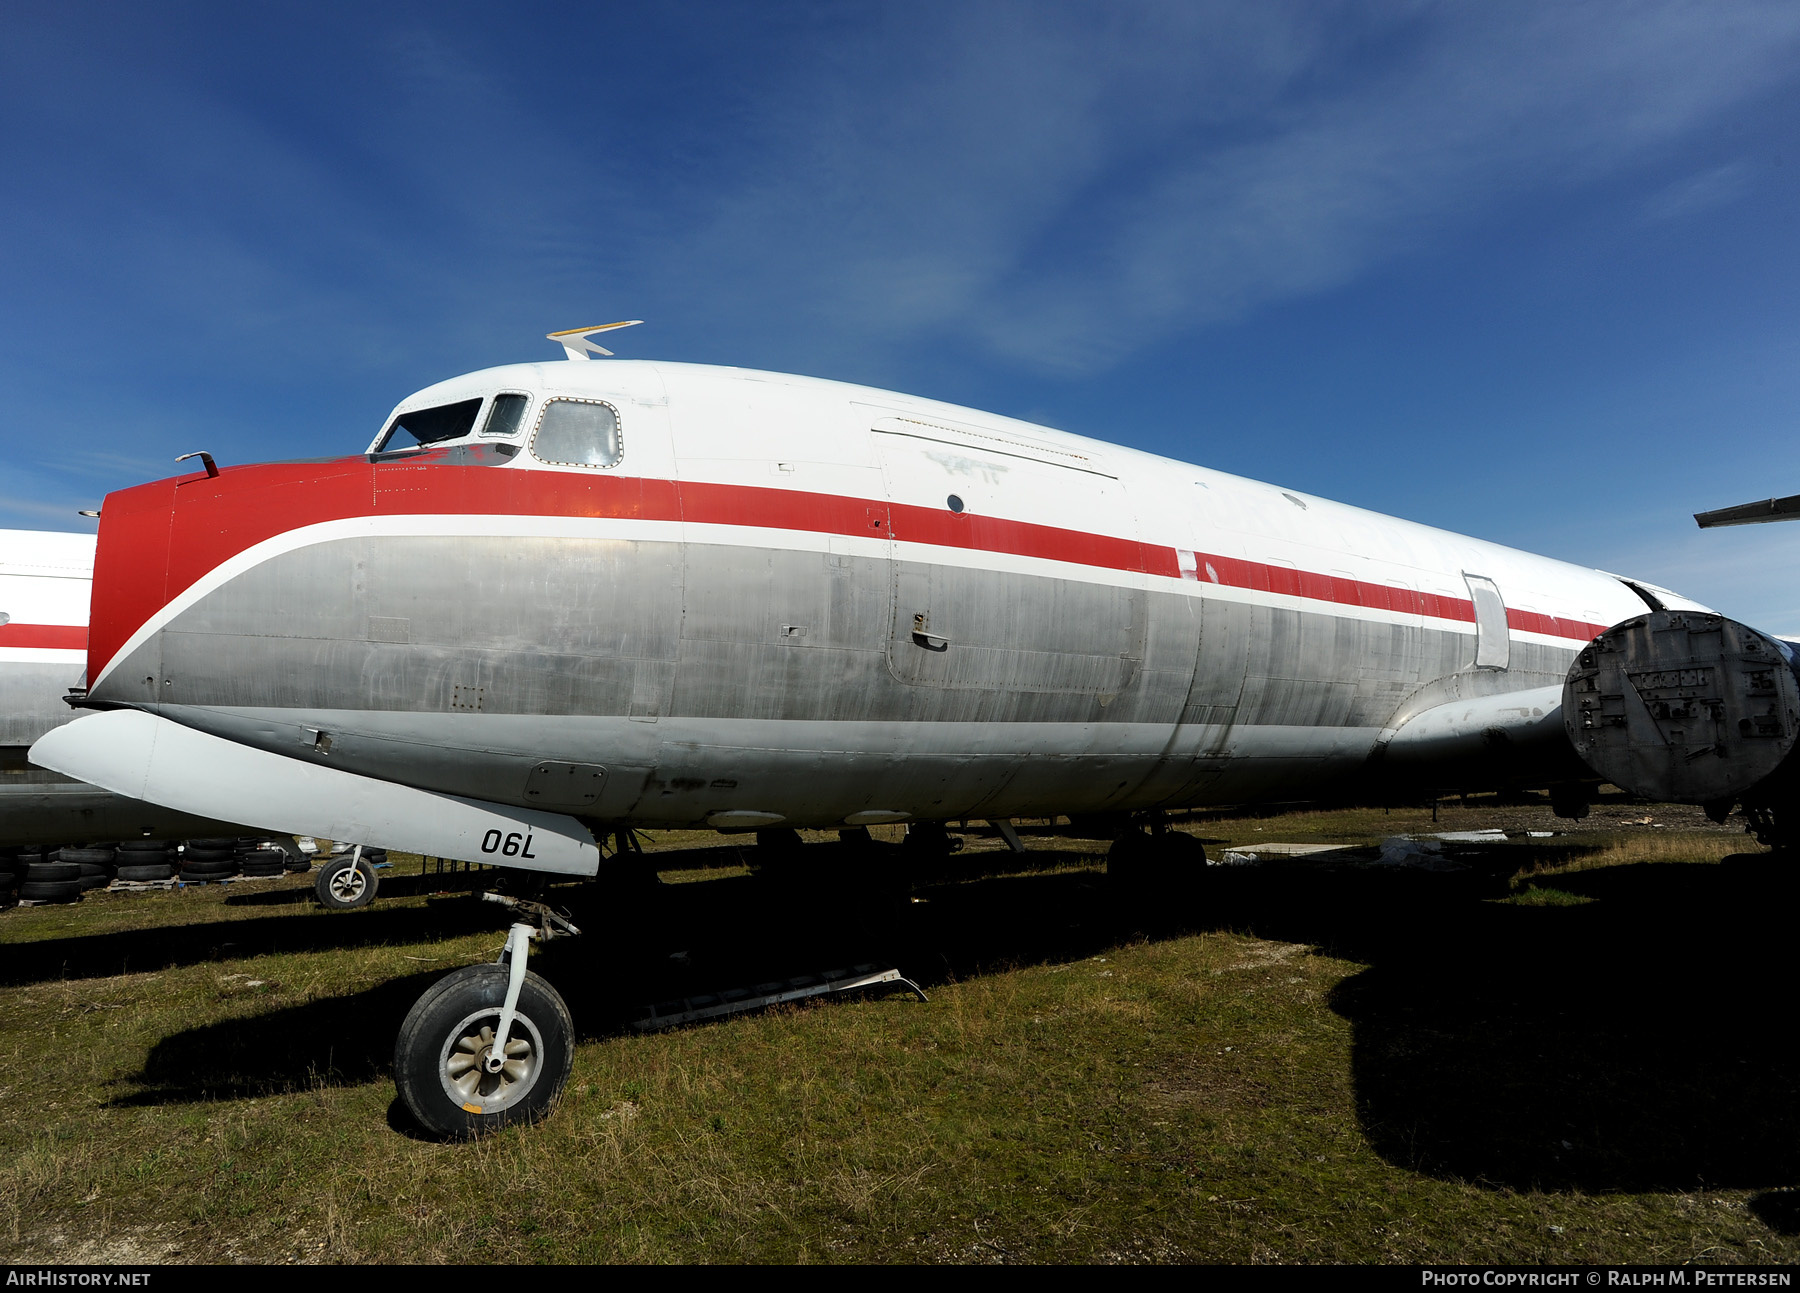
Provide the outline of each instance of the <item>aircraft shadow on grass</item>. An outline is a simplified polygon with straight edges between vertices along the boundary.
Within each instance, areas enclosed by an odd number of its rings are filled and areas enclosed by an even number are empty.
[[[1129,933],[1165,937],[1223,927],[1301,944],[1369,966],[1337,986],[1329,1005],[1352,1025],[1352,1077],[1358,1115],[1371,1148],[1390,1163],[1419,1173],[1501,1189],[1680,1192],[1708,1187],[1764,1189],[1751,1206],[1771,1227],[1791,1233],[1799,1220],[1792,1186],[1800,1176],[1800,1069],[1784,1023],[1794,972],[1783,927],[1790,902],[1727,868],[1641,864],[1565,874],[1548,883],[1589,903],[1539,908],[1490,902],[1468,877],[1308,866],[1212,869],[1187,910],[1123,925],[1109,908],[1093,855],[1046,850],[1022,859],[988,853],[951,860],[959,882],[917,889],[927,901],[900,907],[746,876],[669,885],[631,899],[585,889],[574,912],[592,936],[534,956],[533,964],[564,992],[584,1038],[620,1035],[645,1003],[871,960],[895,965],[927,986],[1010,966],[1062,962],[1103,952]],[[400,1019],[436,972],[381,984],[364,992],[182,1032],[155,1045],[124,1104],[240,1097],[385,1076]],[[401,908],[378,930],[380,908],[337,920],[289,919],[306,927],[371,926],[334,947],[403,940],[444,925],[445,913]],[[245,935],[244,921],[201,927],[199,940]],[[458,906],[456,921],[488,920]]]
[[[797,880],[791,886],[746,876],[661,886],[651,891],[552,890],[552,901],[567,907],[590,936],[534,951],[531,964],[563,992],[584,1040],[621,1035],[648,1004],[695,993],[879,960],[929,984],[1003,964],[1068,959],[1102,951],[1116,938],[1108,922],[1091,918],[1103,880],[1096,872],[1016,874],[1019,864],[996,854],[991,868],[1016,873],[981,879],[982,861],[965,870],[977,876],[953,885],[955,900],[895,905],[891,895],[834,894]],[[239,1098],[370,1080],[388,1074],[395,1037],[408,1008],[447,965],[359,992],[184,1030],[156,1043],[115,1104],[142,1105]],[[379,923],[379,901],[374,909],[328,918],[288,916],[285,936],[272,928],[246,938],[244,926],[261,926],[264,918],[155,933],[188,935],[189,947],[164,949],[166,963],[214,960],[221,931],[230,931],[239,956],[257,956],[267,941],[293,952],[309,937],[318,948],[406,942],[421,935],[491,928],[498,944],[502,923],[493,908],[395,909],[388,916],[414,915],[418,921]],[[311,928],[368,924],[353,940]],[[89,954],[96,964],[117,963],[117,946]],[[1035,856],[1021,860],[1026,867],[1055,866]],[[1062,918],[1046,926],[1047,912]]]
[[[244,959],[263,955],[319,952],[447,938],[494,926],[491,907],[485,914],[470,902],[425,907],[380,907],[335,914],[312,912],[139,929],[15,944],[12,955],[0,963],[0,985],[12,986],[150,972],[196,964]]]
[[[1800,1175],[1800,1063],[1781,1023],[1796,973],[1783,928],[1791,901],[1764,879],[1728,867],[1634,864],[1563,874],[1543,883],[1587,903],[1536,907],[1481,901],[1443,876],[1341,877],[1299,875],[1276,892],[1255,874],[1219,913],[1239,928],[1267,937],[1308,943],[1370,967],[1340,982],[1329,1004],[1353,1026],[1352,1077],[1359,1118],[1370,1146],[1388,1162],[1420,1173],[1494,1188],[1597,1192],[1691,1191],[1712,1187],[1766,1190],[1750,1206],[1771,1227],[1792,1234],[1796,1219],[1791,1187]]]

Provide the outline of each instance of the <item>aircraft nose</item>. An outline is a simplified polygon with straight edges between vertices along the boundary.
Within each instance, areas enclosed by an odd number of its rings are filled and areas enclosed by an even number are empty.
[[[151,706],[180,700],[185,683],[201,680],[174,676],[166,647],[171,630],[184,640],[207,629],[189,615],[216,616],[219,608],[201,605],[287,533],[313,524],[366,514],[371,508],[370,463],[361,458],[229,467],[161,480],[109,494],[102,505],[90,610],[88,702],[101,705]],[[192,676],[198,668],[224,667],[193,643],[179,666]],[[291,606],[266,608],[276,617],[303,609],[305,593],[294,589]],[[252,624],[247,631],[282,631],[277,624]]]
[[[167,479],[108,494],[102,504],[91,595],[88,652],[89,701],[140,705],[154,702],[161,680],[155,657],[155,621],[166,600],[171,524],[173,520],[176,480]]]

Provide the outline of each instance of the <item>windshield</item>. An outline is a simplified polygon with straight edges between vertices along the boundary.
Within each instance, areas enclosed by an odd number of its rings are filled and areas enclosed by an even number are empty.
[[[510,437],[516,435],[521,428],[530,401],[527,395],[515,393],[502,393],[495,396],[487,419],[481,433],[482,437]]]
[[[409,449],[463,437],[472,431],[482,403],[481,397],[440,406],[408,411],[397,415],[374,448],[375,453]]]

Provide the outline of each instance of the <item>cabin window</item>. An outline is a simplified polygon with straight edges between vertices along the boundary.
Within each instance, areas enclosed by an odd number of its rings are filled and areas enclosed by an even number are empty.
[[[463,437],[472,431],[483,401],[477,398],[445,405],[408,411],[397,414],[374,448],[373,452],[388,452],[413,448]]]
[[[532,442],[532,452],[539,460],[552,464],[606,468],[617,464],[622,456],[622,438],[616,409],[605,401],[557,397],[545,403]]]
[[[1506,608],[1498,589],[1492,580],[1481,576],[1465,574],[1475,613],[1477,632],[1475,667],[1502,670],[1508,668],[1510,652],[1510,638]]]
[[[512,437],[522,429],[529,402],[528,395],[516,393],[502,393],[495,396],[481,432],[482,437]]]

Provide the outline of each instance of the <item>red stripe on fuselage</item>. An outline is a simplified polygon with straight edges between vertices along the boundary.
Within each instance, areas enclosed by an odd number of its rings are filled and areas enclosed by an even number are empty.
[[[96,677],[134,632],[169,602],[229,558],[283,532],[320,523],[370,515],[531,515],[676,521],[877,537],[1175,578],[1182,574],[1176,549],[1053,526],[888,502],[773,488],[549,470],[523,470],[411,460],[373,463],[361,458],[227,468],[216,478],[198,475],[148,484],[107,496],[102,509],[90,641],[90,677]],[[1473,623],[1476,616],[1471,601],[1215,554],[1196,553],[1196,563],[1209,582],[1319,601]],[[1513,609],[1508,614],[1510,628],[1586,642],[1606,627]]]
[[[84,649],[88,644],[88,628],[80,625],[45,625],[14,622],[0,625],[0,647],[70,650]]]

